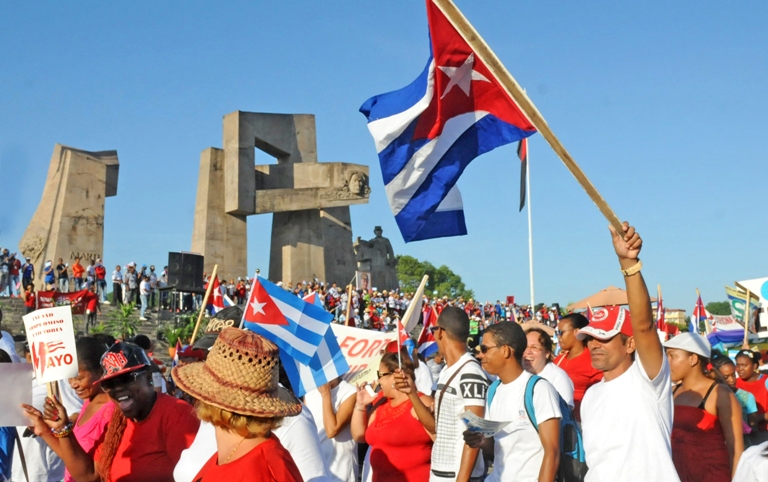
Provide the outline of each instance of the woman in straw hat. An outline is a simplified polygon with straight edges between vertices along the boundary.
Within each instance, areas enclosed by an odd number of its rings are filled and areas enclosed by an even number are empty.
[[[672,459],[682,482],[714,482],[731,480],[743,450],[741,406],[727,385],[713,381],[705,375],[711,353],[711,346],[704,336],[694,333],[683,333],[664,343],[669,364],[673,383],[680,383],[673,389],[674,405],[674,420],[671,437]]]
[[[199,418],[214,425],[218,450],[203,467],[194,479],[200,482],[227,480],[227,482],[250,481],[290,482],[303,480],[291,456],[272,433],[284,417],[298,415],[301,411],[301,403],[287,390],[278,386],[279,370],[278,349],[274,344],[254,333],[236,328],[226,328],[220,334],[205,361],[174,367],[172,376],[178,387],[196,399],[195,407]]]

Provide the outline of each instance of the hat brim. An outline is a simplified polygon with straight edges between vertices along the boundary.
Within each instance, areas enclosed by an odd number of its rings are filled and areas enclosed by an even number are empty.
[[[192,349],[197,350],[202,350],[209,351],[212,347],[218,337],[219,333],[217,332],[215,333],[207,333],[200,338],[192,345]]]
[[[117,372],[111,373],[93,382],[95,384],[99,384],[104,381],[121,376],[122,375],[143,369],[149,370],[150,366],[144,365],[137,365],[132,367],[121,370]]]
[[[301,402],[288,390],[279,386],[277,391],[273,394],[261,393],[253,393],[234,387],[225,385],[215,378],[205,367],[205,362],[195,362],[174,367],[171,372],[173,380],[179,388],[193,397],[206,403],[242,415],[269,418],[292,416],[298,415],[302,409]]]
[[[584,340],[588,336],[602,341],[606,341],[611,339],[617,335],[621,333],[620,330],[611,330],[607,331],[600,329],[595,328],[588,325],[577,332],[575,336],[579,340]]]

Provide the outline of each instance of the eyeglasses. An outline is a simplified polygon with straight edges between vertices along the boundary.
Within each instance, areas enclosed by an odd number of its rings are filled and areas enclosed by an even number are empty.
[[[147,372],[144,370],[138,370],[133,372],[127,373],[111,379],[106,380],[101,383],[101,387],[104,392],[108,393],[114,390],[119,387],[132,385],[138,378],[140,376]]]
[[[386,376],[392,375],[394,373],[392,372],[386,372],[382,373],[378,371],[377,372],[377,378],[380,379]]]
[[[482,344],[475,347],[475,350],[480,353],[485,354],[491,349],[496,348],[500,348],[500,346],[499,345],[495,346],[490,346],[482,345]]]
[[[443,330],[445,329],[440,326],[433,326],[429,328],[431,333],[434,335],[438,330]]]
[[[559,330],[555,330],[555,335],[559,338],[560,336],[561,338],[563,334],[567,332],[574,331],[573,329],[565,330],[561,330],[557,329]]]

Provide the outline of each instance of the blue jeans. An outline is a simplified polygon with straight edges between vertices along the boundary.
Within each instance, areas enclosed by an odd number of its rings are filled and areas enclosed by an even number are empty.
[[[59,277],[58,282],[59,291],[63,293],[67,293],[69,291],[68,289],[69,287],[68,278],[60,278]]]
[[[148,296],[144,294],[140,295],[141,304],[140,313],[140,317],[143,318],[146,310],[147,308],[148,300]]]
[[[82,278],[74,278],[74,289],[76,292],[81,290],[84,289],[84,286]]]

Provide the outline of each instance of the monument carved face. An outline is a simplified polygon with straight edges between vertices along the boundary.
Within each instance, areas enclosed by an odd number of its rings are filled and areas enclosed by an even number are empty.
[[[350,193],[356,195],[360,196],[364,195],[367,185],[367,177],[364,173],[357,171],[353,171],[349,176],[347,185]]]

